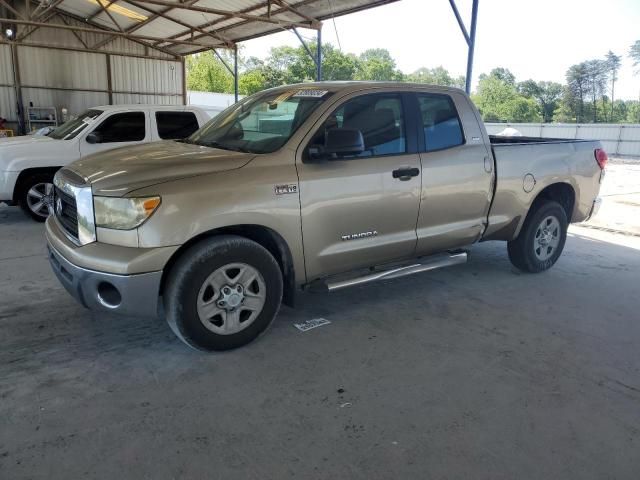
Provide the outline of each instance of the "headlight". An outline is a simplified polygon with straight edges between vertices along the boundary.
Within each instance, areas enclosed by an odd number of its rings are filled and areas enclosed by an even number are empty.
[[[94,197],[94,205],[96,226],[100,227],[123,230],[129,230],[137,227],[153,214],[160,204],[161,199],[158,195],[153,197],[131,198]]]

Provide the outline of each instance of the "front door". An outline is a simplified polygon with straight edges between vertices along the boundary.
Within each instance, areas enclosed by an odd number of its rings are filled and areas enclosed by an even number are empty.
[[[80,141],[80,152],[82,157],[103,151],[141,143],[151,141],[151,135],[148,118],[144,111],[133,111],[129,112],[113,113],[105,119],[94,129],[86,133]],[[95,143],[91,143],[86,139],[92,133],[96,135],[93,137],[99,140]]]
[[[322,125],[303,149],[297,163],[300,186],[302,229],[306,269],[308,282],[323,276],[409,257],[414,254],[416,243],[416,223],[418,212],[421,182],[419,157],[408,138],[403,105],[403,95],[395,93],[369,93],[348,99],[324,118]],[[308,149],[322,148],[327,131],[335,128],[355,129],[362,132],[365,149],[361,154],[321,160],[308,159]]]

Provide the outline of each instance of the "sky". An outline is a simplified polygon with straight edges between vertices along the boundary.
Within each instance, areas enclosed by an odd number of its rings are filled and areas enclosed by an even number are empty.
[[[616,98],[638,99],[640,94],[640,73],[634,77],[632,63],[627,54],[631,45],[640,38],[640,0],[480,0],[479,7],[472,89],[476,88],[478,76],[496,67],[506,67],[514,73],[518,82],[528,79],[565,82],[565,73],[569,66],[585,60],[604,57],[609,50],[623,57],[616,89]],[[358,54],[369,48],[387,48],[396,60],[398,68],[407,74],[421,67],[436,67],[441,65],[457,76],[466,72],[467,47],[447,0],[401,0],[394,3],[338,18],[324,21],[322,40],[341,47],[344,52]],[[283,32],[243,43],[243,55],[265,58],[271,47],[282,45],[299,46],[299,41],[292,32]],[[470,24],[471,0],[455,0],[466,24]],[[299,29],[305,38],[315,41],[315,31]],[[341,0],[319,0],[337,2]]]

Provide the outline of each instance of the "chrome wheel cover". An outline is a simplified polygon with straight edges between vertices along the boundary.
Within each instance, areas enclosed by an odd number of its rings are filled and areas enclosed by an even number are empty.
[[[561,228],[559,220],[554,216],[546,216],[538,226],[536,230],[533,245],[535,255],[538,260],[545,261],[552,257],[556,250],[560,242]]]
[[[250,326],[259,315],[264,307],[266,299],[266,286],[263,276],[253,267],[243,263],[231,263],[217,269],[207,277],[199,291],[197,299],[197,310],[200,321],[208,330],[220,335],[231,335],[239,332]]]
[[[37,215],[45,218],[54,214],[53,185],[52,183],[37,183],[28,190],[26,198],[28,207],[30,211]]]

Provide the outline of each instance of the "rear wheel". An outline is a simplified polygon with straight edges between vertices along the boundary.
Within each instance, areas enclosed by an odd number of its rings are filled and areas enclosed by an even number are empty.
[[[268,251],[258,244],[242,237],[232,236],[221,236],[195,245],[185,252],[172,269],[167,280],[164,298],[166,318],[174,333],[188,345],[201,350],[225,350],[240,347],[252,341],[270,325],[279,310],[283,288],[282,276],[278,263]]]
[[[39,222],[44,222],[48,216],[53,214],[54,209],[53,198],[53,174],[45,173],[37,173],[27,177],[21,181],[20,188],[19,203],[24,212],[33,219]]]
[[[564,208],[558,203],[554,201],[546,201],[533,206],[531,211],[527,217],[520,233],[515,240],[508,242],[508,253],[512,264],[521,270],[528,272],[535,273],[549,269],[554,265],[562,253],[566,239],[568,224],[567,218]]]

